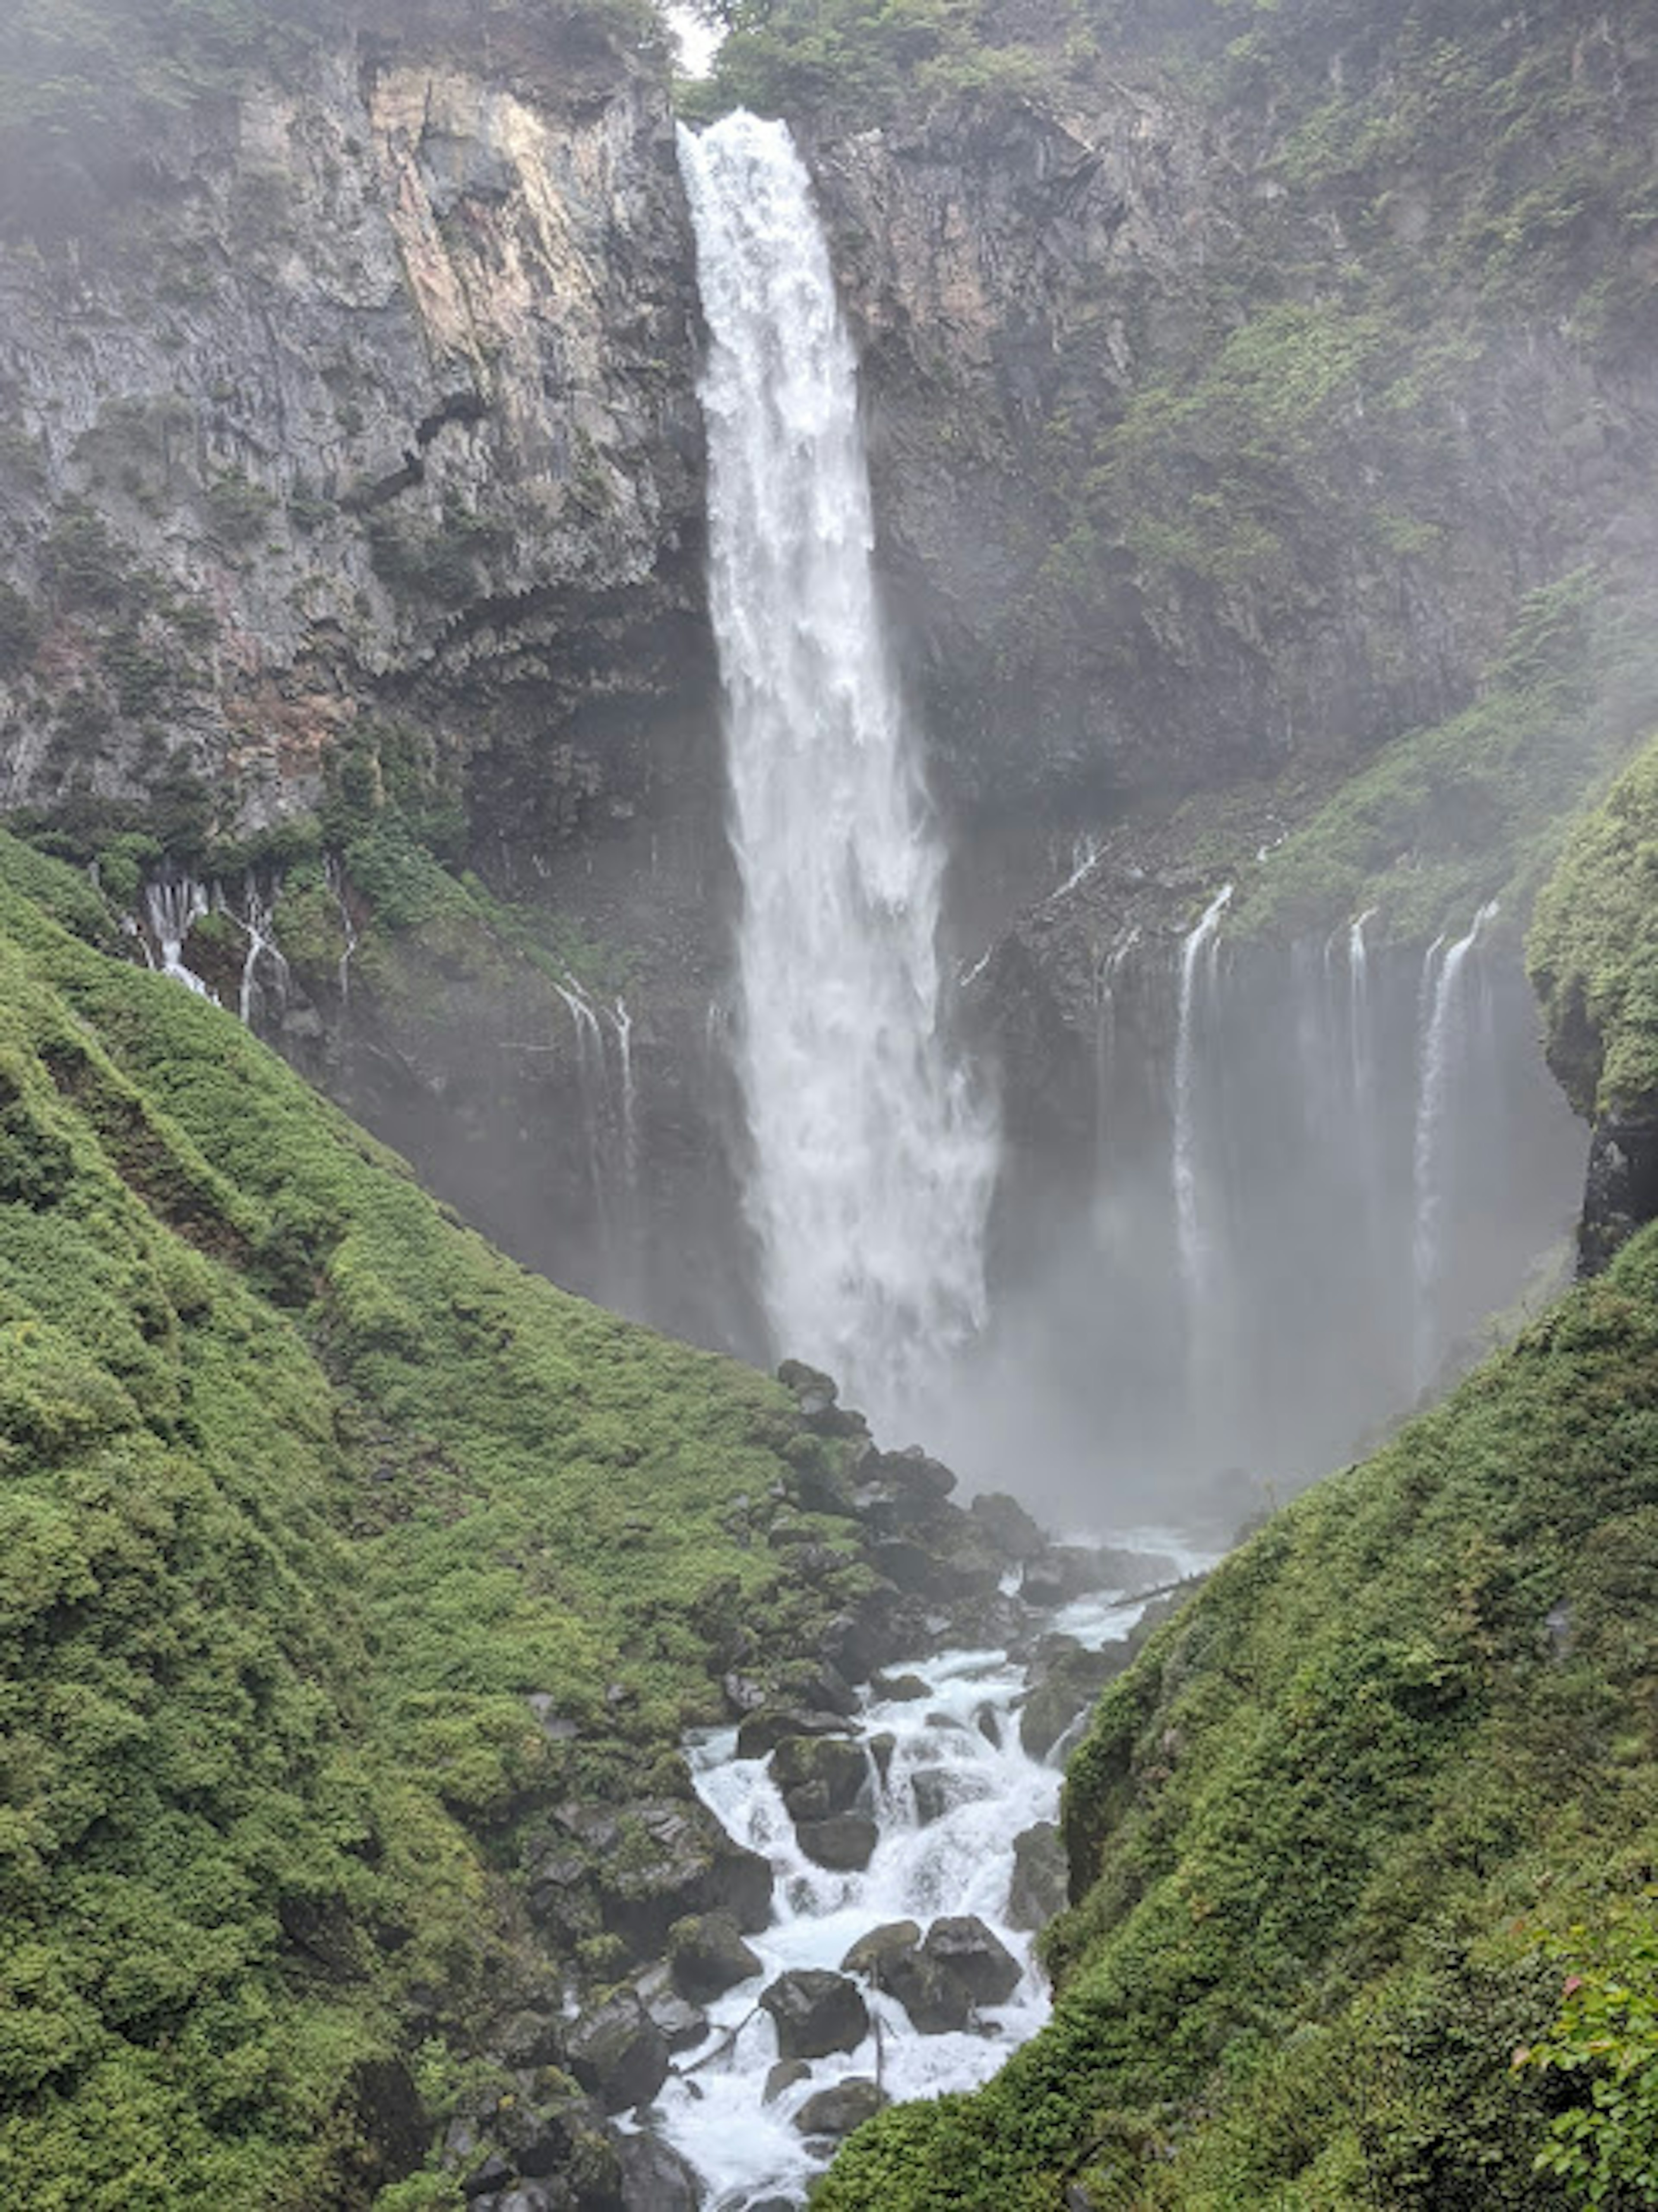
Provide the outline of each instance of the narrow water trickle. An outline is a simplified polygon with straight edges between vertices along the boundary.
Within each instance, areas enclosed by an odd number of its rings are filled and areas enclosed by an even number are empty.
[[[712,610],[725,694],[731,836],[741,885],[735,1054],[753,1156],[744,1197],[761,1255],[762,1297],[777,1348],[827,1366],[887,1423],[905,1421],[984,1318],[983,1237],[997,1154],[993,1119],[946,1042],[937,944],[944,852],[882,635],[871,556],[873,532],[853,358],[806,174],[784,125],[738,113],[680,141],[710,348],[700,391],[708,434]]]
[[[1194,1363],[1201,1364],[1201,1319],[1213,1302],[1212,1280],[1215,1247],[1212,1226],[1199,1200],[1204,1183],[1201,1176],[1198,1036],[1201,1003],[1212,980],[1214,952],[1221,921],[1233,894],[1230,884],[1216,896],[1183,943],[1181,957],[1175,1078],[1172,1169],[1181,1277],[1187,1301],[1190,1346]]]
[[[1442,1230],[1448,1163],[1445,1154],[1457,1054],[1467,1027],[1465,969],[1483,933],[1499,911],[1495,901],[1481,908],[1466,934],[1446,947],[1442,936],[1430,949],[1424,962],[1420,1002],[1422,1018],[1413,1154],[1413,1258],[1415,1285],[1414,1381],[1419,1389],[1430,1382],[1438,1334],[1437,1299],[1443,1263]]]

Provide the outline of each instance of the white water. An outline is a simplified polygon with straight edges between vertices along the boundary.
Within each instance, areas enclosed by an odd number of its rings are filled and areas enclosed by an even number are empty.
[[[343,948],[337,965],[337,975],[343,1011],[349,1008],[349,973],[351,963],[357,947],[358,937],[340,867],[331,854],[325,860],[325,874],[327,886],[334,899],[342,927]]]
[[[773,1861],[777,1916],[770,1929],[748,1939],[764,1970],[708,2007],[712,2031],[705,2045],[685,2054],[657,2102],[665,2133],[705,2179],[711,2212],[732,2212],[776,2194],[799,2197],[819,2166],[792,2120],[811,2095],[850,2076],[874,2077],[896,2101],[980,2084],[1046,2020],[1050,2004],[1029,1935],[1006,1923],[1016,1837],[1033,1824],[1057,1817],[1062,1749],[1037,1762],[1019,1748],[1017,1704],[1028,1687],[1024,1670],[1003,1651],[951,1652],[908,1668],[929,1685],[926,1698],[870,1703],[847,1727],[862,1743],[885,1734],[895,1741],[885,1783],[876,1783],[873,1809],[882,1836],[863,1874],[831,1874],[805,1857],[765,1759],[736,1759],[734,1729],[699,1740],[691,1754],[697,1790],[733,1838]],[[982,2010],[979,2031],[926,2035],[915,2032],[898,2001],[860,1982],[873,2028],[857,2050],[813,2061],[811,2075],[766,2106],[762,2091],[778,2049],[769,2016],[755,2010],[761,1990],[778,1974],[799,1968],[837,1969],[853,1942],[884,1923],[975,1913],[1024,1966],[1023,1978],[1009,2004]],[[1092,1648],[1127,1633],[1144,1607],[1109,1593],[1067,1606],[1045,1625]],[[942,1768],[954,1803],[930,1826],[918,1821],[914,1783],[917,1772]],[[1125,1540],[1177,1560],[1181,1573],[1198,1572],[1211,1562],[1161,1532],[1136,1533]]]
[[[1499,911],[1494,901],[1480,908],[1467,933],[1439,955],[1445,940],[1439,939],[1425,957],[1421,993],[1423,1011],[1413,1150],[1413,1259],[1415,1285],[1414,1378],[1418,1389],[1430,1382],[1437,1338],[1437,1296],[1443,1263],[1442,1223],[1446,1198],[1446,1139],[1457,1055],[1466,1025],[1464,970],[1482,933]]]
[[[1180,1270],[1187,1300],[1189,1322],[1193,1325],[1210,1303],[1213,1242],[1201,1196],[1197,1067],[1197,1030],[1201,988],[1213,984],[1213,952],[1220,924],[1233,892],[1230,884],[1219,892],[1183,943],[1181,961],[1176,1040],[1172,1158]]]
[[[224,896],[222,888],[215,894],[218,910],[245,934],[247,943],[239,988],[238,1012],[244,1027],[253,1028],[256,1010],[263,1014],[268,1003],[278,1013],[287,998],[290,977],[289,963],[276,941],[273,902],[250,872],[245,882],[242,910],[239,913]],[[268,978],[263,986],[258,980],[262,964]]]
[[[143,889],[145,916],[161,971],[197,994],[210,1000],[214,995],[202,979],[183,963],[183,945],[196,921],[206,916],[210,906],[205,889],[190,876],[169,876],[154,878]]]
[[[944,1039],[938,936],[943,853],[881,633],[871,558],[873,530],[852,353],[805,173],[783,125],[736,113],[701,134],[679,136],[711,347],[700,388],[709,441],[710,593],[725,694],[731,835],[741,884],[737,1062],[753,1152],[744,1200],[760,1250],[762,1297],[778,1349],[824,1364],[888,1422],[908,1416],[984,1319],[983,1236],[995,1164],[994,1128]]]

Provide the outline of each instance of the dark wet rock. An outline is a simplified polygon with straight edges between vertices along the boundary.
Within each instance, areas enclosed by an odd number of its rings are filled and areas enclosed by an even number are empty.
[[[922,1931],[918,1923],[908,1919],[884,1924],[866,1933],[850,1948],[841,1962],[841,1972],[869,1979],[877,1988],[889,1989],[888,1971],[894,1962],[919,1950]]]
[[[497,2152],[491,2151],[474,2167],[463,2172],[460,2187],[463,2194],[470,2202],[486,2197],[494,2202],[513,2179],[513,2167]],[[454,2164],[463,2164],[471,2149],[456,2155],[457,2122],[451,2129],[445,2142],[446,2159]]]
[[[1180,1571],[1177,1562],[1168,1555],[1107,1547],[1095,1553],[1098,1578],[1094,1587],[1103,1590],[1137,1594],[1165,1586],[1179,1578]]]
[[[937,1963],[967,1990],[975,2005],[996,2005],[1006,2002],[1018,1984],[1023,1972],[1017,1959],[977,1916],[955,1916],[935,1920],[922,1943],[922,1956]]]
[[[671,2054],[694,2048],[706,2038],[708,2028],[707,2015],[700,2005],[682,1994],[674,1985],[669,1966],[660,1963],[636,1979],[634,1986],[647,2013],[663,2036]]]
[[[966,1985],[938,1960],[918,1949],[906,1953],[896,1952],[884,1962],[884,1987],[904,2008],[915,2031],[925,2035],[959,2032],[969,2027],[974,2002]]]
[[[995,1550],[1011,1561],[1019,1565],[1039,1555],[1047,1547],[1048,1539],[1035,1521],[1017,1500],[1005,1493],[993,1492],[975,1496],[968,1510]]]
[[[838,1713],[768,1704],[747,1716],[739,1727],[735,1753],[738,1759],[762,1758],[769,1755],[787,1736],[846,1735],[846,1717]]]
[[[1009,1924],[1023,1931],[1036,1931],[1065,1910],[1069,1900],[1066,1859],[1056,1825],[1042,1821],[1026,1830],[1014,1840],[1015,1863],[1007,1916]]]
[[[747,1933],[763,1929],[770,1919],[773,1876],[768,1861],[734,1843],[708,1809],[694,1801],[648,1800],[624,1808],[608,1849],[598,1853],[594,1873],[606,1929],[623,1937],[637,1958],[659,1956],[672,1923],[694,1914],[724,1911]]]
[[[862,1746],[844,1738],[795,1736],[784,1739],[774,1752],[768,1769],[796,1823],[805,1820],[820,1820],[851,1810],[869,1781],[869,1761]]]
[[[1106,1684],[1124,1670],[1133,1656],[1128,1643],[1117,1639],[1094,1651],[1066,1639],[1046,1640],[1037,1662],[1038,1679],[1021,1706],[1019,1718],[1020,1741],[1028,1757],[1043,1759],[1076,1720],[1090,1708]]]
[[[667,2042],[633,1989],[620,1990],[583,2013],[568,2033],[568,2063],[578,2082],[598,2097],[608,2112],[622,2112],[649,2101],[661,2087],[670,2069]]]
[[[850,1813],[797,1825],[797,1837],[802,1851],[821,1867],[837,1872],[859,1872],[868,1866],[880,1837],[876,1822],[864,1814]]]
[[[868,1740],[867,1748],[877,1775],[883,1784],[887,1782],[896,1747],[896,1738],[892,1733],[884,1731]]]
[[[931,1695],[930,1685],[917,1674],[905,1673],[894,1676],[878,1673],[871,1679],[870,1687],[872,1697],[877,1699],[896,1702],[914,1702]]]
[[[696,2212],[702,2201],[701,2185],[694,2170],[678,2153],[658,2137],[646,2132],[617,2137],[623,2212]]]
[[[954,1767],[939,1765],[913,1770],[910,1778],[918,1822],[923,1826],[931,1825],[963,1804],[991,1794],[995,1784],[988,1778],[972,1766]]]
[[[675,1988],[695,2004],[703,2004],[762,1971],[762,1961],[747,1943],[730,1914],[716,1913],[690,1917],[674,1924],[669,1937],[669,1963]]]
[[[952,1471],[915,1445],[897,1451],[873,1454],[859,1472],[866,1478],[884,1481],[917,1498],[936,1503],[948,1498],[957,1481]]]
[[[803,2080],[809,2079],[811,2074],[811,2064],[803,2059],[778,2060],[768,2070],[762,2094],[762,2103],[772,2104]]]
[[[880,2111],[889,2100],[872,2079],[855,2075],[820,2091],[806,2100],[794,2118],[794,2125],[805,2136],[842,2138]]]
[[[485,2039],[489,2053],[513,2070],[560,2064],[562,2055],[560,2029],[556,2020],[528,2009],[516,2013],[489,2031]]]
[[[619,2205],[619,2174],[614,2142],[605,2130],[602,2111],[563,2075],[519,2076],[524,2086],[520,2094],[494,2105],[486,2119],[487,2129],[517,2179],[517,2188],[541,2187],[547,2203],[558,2212],[578,2203],[583,2208]]]
[[[869,2032],[869,2015],[863,1998],[853,1983],[844,1976],[820,1969],[804,1969],[783,1974],[768,1986],[759,2002],[774,2021],[780,2057],[811,2059],[854,2049]]]
[[[770,1703],[850,1717],[857,1713],[860,1700],[844,1674],[832,1662],[805,1661],[784,1664],[774,1674]]]
[[[994,1748],[1000,1748],[1003,1742],[1003,1732],[999,1715],[993,1705],[987,1704],[980,1707],[975,1716],[975,1724],[984,1739]]]
[[[1019,1593],[1026,1605],[1050,1611],[1101,1588],[1096,1553],[1086,1547],[1054,1546],[1024,1562]]]
[[[721,1687],[730,1710],[739,1717],[757,1711],[765,1705],[768,1693],[764,1686],[754,1678],[734,1670],[722,1677]]]

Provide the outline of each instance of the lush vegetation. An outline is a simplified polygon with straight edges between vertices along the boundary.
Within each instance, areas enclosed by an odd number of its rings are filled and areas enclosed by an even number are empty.
[[[1527,949],[1530,972],[1544,1010],[1549,1059],[1579,1110],[1588,1115],[1640,1107],[1649,1111],[1658,1091],[1658,744],[1653,744],[1620,775],[1606,797],[1575,829],[1558,870],[1539,900]]]
[[[395,2166],[386,2114],[402,2111],[417,2160],[434,2107],[416,2088],[452,2077],[522,1972],[507,1890],[519,1825],[556,1793],[636,1794],[692,1717],[717,1710],[712,1673],[740,1619],[788,1649],[813,1605],[725,1526],[738,1493],[762,1497],[784,1472],[793,1417],[770,1383],[592,1310],[501,1259],[428,1200],[399,1163],[317,1098],[228,1016],[96,948],[108,919],[82,877],[0,838],[0,2196],[39,2209],[360,2205]],[[553,1741],[525,1700],[547,1694],[579,1732]]]
[[[1473,704],[1443,724],[1400,735],[1360,765],[1265,862],[1249,865],[1234,926],[1243,933],[1279,933],[1331,927],[1361,912],[1374,911],[1381,933],[1423,942],[1449,924],[1466,923],[1485,900],[1499,897],[1515,919],[1524,918],[1558,854],[1576,809],[1658,721],[1658,667],[1649,648],[1649,610],[1609,605],[1586,571],[1527,597]]]
[[[1370,1462],[1315,1488],[1232,1558],[1104,1698],[1069,1771],[1064,1821],[1078,1904],[1048,1938],[1060,1992],[1053,2024],[980,2095],[896,2109],[855,2136],[814,2203],[815,2212],[1059,2211],[1074,2182],[1096,2208],[1455,2209],[1647,2203],[1653,2142],[1653,1843],[1658,1794],[1658,1233],[1649,1232]]]

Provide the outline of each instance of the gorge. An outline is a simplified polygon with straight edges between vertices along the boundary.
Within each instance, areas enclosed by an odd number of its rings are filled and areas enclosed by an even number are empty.
[[[1640,2203],[1658,2098],[1649,2037],[1655,1551],[1654,612],[1658,45],[1636,10],[1181,0],[957,9],[793,0],[736,15],[707,77],[683,82],[647,0],[22,2],[0,29],[0,2183],[17,2203],[485,2212],[1198,2207]]]

